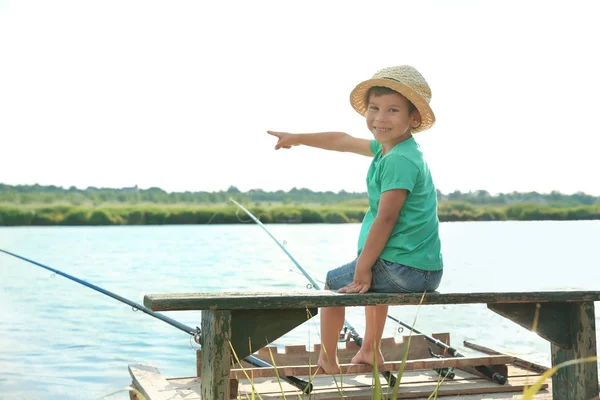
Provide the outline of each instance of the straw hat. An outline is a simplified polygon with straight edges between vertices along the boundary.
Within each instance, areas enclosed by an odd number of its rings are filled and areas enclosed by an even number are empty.
[[[414,133],[428,129],[435,123],[435,116],[429,105],[431,97],[431,90],[425,79],[415,68],[405,65],[385,68],[375,73],[371,79],[359,83],[352,91],[350,95],[350,101],[353,108],[359,113],[364,116],[367,110],[367,106],[365,102],[365,95],[371,87],[378,86],[382,86],[387,87],[400,93],[413,103],[420,113],[422,120],[421,125],[411,131]]]

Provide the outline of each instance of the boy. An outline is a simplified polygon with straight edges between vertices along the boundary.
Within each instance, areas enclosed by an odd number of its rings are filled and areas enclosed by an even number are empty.
[[[367,126],[375,140],[360,139],[341,132],[298,134],[267,131],[278,139],[275,149],[304,145],[335,151],[351,152],[373,158],[367,174],[367,185],[369,208],[363,220],[358,242],[358,257],[353,261],[327,273],[325,289],[346,293],[385,292],[415,292],[432,291],[438,288],[443,274],[443,267],[437,210],[437,194],[426,162],[412,134],[429,129],[435,121],[435,116],[429,105],[431,91],[423,76],[409,65],[382,69],[370,79],[358,84],[351,93],[350,100],[354,109],[366,118]],[[343,326],[345,308],[326,307],[321,310],[321,335],[322,345],[318,364],[327,373],[339,373],[337,354],[338,335]],[[363,344],[351,363],[372,365],[375,354],[380,366],[385,360],[379,349],[388,311],[388,306],[366,306],[366,329]]]

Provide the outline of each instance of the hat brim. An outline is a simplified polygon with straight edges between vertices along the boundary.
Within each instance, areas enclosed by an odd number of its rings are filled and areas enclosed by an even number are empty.
[[[419,112],[421,117],[421,124],[416,128],[412,130],[412,133],[420,132],[431,128],[435,122],[435,116],[431,108],[425,98],[416,92],[410,87],[402,83],[387,79],[376,78],[364,81],[360,83],[354,88],[350,94],[350,101],[353,108],[360,114],[365,116],[367,109],[367,105],[365,102],[365,95],[369,89],[375,86],[384,86],[400,93],[413,103],[416,108]]]

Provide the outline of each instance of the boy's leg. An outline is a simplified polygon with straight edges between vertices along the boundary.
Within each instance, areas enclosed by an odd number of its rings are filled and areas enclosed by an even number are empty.
[[[337,345],[339,338],[339,334],[344,324],[345,312],[345,307],[323,307],[319,310],[321,325],[321,349],[318,364],[327,374],[339,374],[339,363],[337,357]],[[326,282],[324,290],[336,290],[349,284],[353,281],[356,265],[356,259],[351,262],[329,271],[326,277]]]
[[[339,338],[339,334],[343,326],[345,315],[345,307],[324,307],[320,309],[321,316],[320,320],[321,332],[321,347],[319,356],[318,365],[328,374],[339,374],[339,363],[337,357],[337,345]]]
[[[382,306],[365,306],[366,324],[366,328],[362,346],[352,360],[352,364],[364,364],[373,365],[373,358],[375,354],[377,357],[377,362],[379,366],[383,366],[384,360],[383,355],[380,348],[383,332],[387,318],[388,308],[387,304]]]

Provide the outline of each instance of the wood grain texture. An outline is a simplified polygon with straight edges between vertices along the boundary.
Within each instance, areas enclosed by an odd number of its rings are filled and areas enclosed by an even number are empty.
[[[518,368],[509,365],[509,385],[501,386],[484,380],[460,370],[456,370],[457,375],[455,379],[446,381],[442,383],[438,392],[438,399],[467,400],[522,400],[523,387],[530,385],[538,379],[538,374]],[[371,387],[373,378],[371,374],[344,376],[341,383],[339,377],[335,380],[329,375],[319,375],[313,378],[315,389],[311,395],[310,400],[326,400],[341,399],[337,388],[343,385],[347,400],[372,400],[372,395]],[[403,374],[400,398],[408,398],[416,400],[428,400],[439,379],[435,372],[428,370],[426,371],[407,371]],[[252,382],[263,400],[284,400],[279,384],[275,378],[255,378]],[[173,378],[168,381],[179,389],[179,393],[187,400],[199,400],[199,378]],[[250,398],[251,386],[249,380],[240,380],[239,394],[243,399]],[[552,400],[551,393],[547,390],[549,381],[543,385],[541,391],[534,396],[534,400]],[[297,399],[297,389],[282,381],[282,385],[287,399]],[[379,375],[382,387],[388,383]]]
[[[203,310],[202,315],[201,328],[203,333],[202,337],[203,341],[201,390],[202,399],[229,399],[230,393],[230,384],[229,377],[231,362],[231,349],[229,344],[231,339],[231,311],[215,311]]]
[[[349,306],[384,305],[418,305],[421,300],[422,294],[416,293],[405,293],[389,294],[385,293],[343,294],[331,291],[319,290],[309,290],[294,292],[230,292],[148,294],[144,296],[144,305],[154,311],[216,310],[286,309]],[[545,292],[504,292],[500,293],[490,292],[466,293],[428,293],[424,296],[423,304],[474,304],[527,303],[600,301],[600,291],[549,291]]]
[[[566,349],[555,344],[551,344],[551,356],[553,365],[557,365],[565,361],[581,359],[596,356],[596,338],[594,305],[591,301],[585,303],[571,304],[567,318],[561,324],[560,328],[570,331],[571,342]],[[593,399],[599,397],[598,372],[598,361],[580,363],[560,368],[552,377],[554,398],[569,400]]]
[[[308,320],[313,316],[317,315],[318,309],[309,309],[311,310],[300,309],[278,310],[260,309],[262,310],[235,310],[231,311],[231,343],[237,356],[240,360],[246,357],[256,350],[268,345]]]
[[[571,332],[566,326],[571,308],[572,303],[547,302],[549,303],[540,303],[518,304],[511,303],[507,304],[488,304],[488,308],[493,311],[529,330],[532,331],[535,325],[535,332],[541,337],[563,348],[568,348],[571,344]]]
[[[146,399],[157,400],[183,400],[183,399],[176,390],[176,388],[167,381],[160,373],[156,367],[138,364],[133,364],[128,366],[129,373],[132,378],[132,382],[134,386]]]
[[[533,371],[541,374],[550,368],[549,367],[536,363],[517,357],[513,355],[513,365],[524,368],[530,371]],[[465,347],[473,349],[486,354],[495,355],[510,355],[508,354],[499,352],[490,348],[468,341],[464,341],[463,344]]]
[[[422,370],[449,367],[458,367],[456,368],[483,365],[506,364],[512,362],[512,357],[508,356],[491,356],[471,357],[443,358],[443,359],[434,358],[415,360],[407,360],[404,369],[406,371]],[[322,370],[318,370],[316,363],[312,365],[284,366],[276,366],[269,368],[255,368],[247,369],[235,368],[230,371],[230,378],[244,379],[246,375],[257,377],[269,377],[276,376],[276,372],[281,376],[309,376],[315,374],[323,374]],[[340,364],[340,368],[343,375],[371,373],[373,369],[371,366],[363,364]],[[397,372],[401,367],[402,363],[398,361],[385,362],[379,370]]]
[[[271,357],[275,360],[274,365],[307,365],[316,363],[320,349],[320,344],[314,344],[313,348],[310,352],[305,345],[286,345],[282,350],[273,345],[265,346],[251,355],[273,365]],[[412,334],[411,339],[410,346],[407,359],[411,360],[418,359],[430,358],[429,347],[436,353],[445,356],[444,349],[441,349],[427,341],[423,335]],[[408,336],[404,335],[398,341],[392,337],[382,338],[381,347],[385,360],[390,361],[402,359],[406,345],[408,342]],[[353,340],[347,342],[338,344],[338,358],[340,363],[350,363],[351,359],[355,356],[359,348]],[[439,340],[443,343],[450,345],[450,335],[447,333],[432,333],[432,337]],[[196,357],[197,376],[201,375],[201,350],[197,350]],[[235,363],[235,367],[252,368],[253,366],[247,363],[242,360],[240,364]]]

